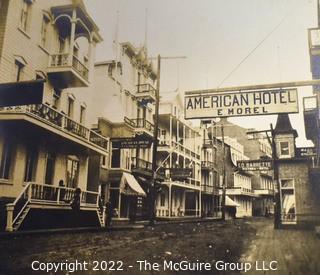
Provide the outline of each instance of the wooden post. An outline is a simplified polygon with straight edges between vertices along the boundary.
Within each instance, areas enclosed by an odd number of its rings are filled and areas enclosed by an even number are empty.
[[[106,215],[106,207],[104,204],[103,209],[102,218],[103,222],[102,227],[105,227]]]
[[[6,231],[11,232],[13,231],[13,216],[14,204],[7,204],[6,207],[7,214],[7,218]]]

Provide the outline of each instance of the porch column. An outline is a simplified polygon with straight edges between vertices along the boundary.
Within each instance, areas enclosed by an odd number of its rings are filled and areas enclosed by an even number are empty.
[[[119,189],[119,197],[118,210],[118,218],[120,218],[120,214],[121,200],[121,193]]]
[[[196,216],[198,216],[198,209],[199,211],[198,202],[199,204],[198,196],[195,197],[196,203]]]
[[[102,217],[103,223],[102,227],[105,227],[106,215],[106,207],[104,204],[103,208]]]
[[[171,187],[172,187],[170,183],[169,185],[169,199],[168,203],[169,209],[169,217],[171,217],[171,213],[172,201],[171,203],[172,196],[172,192]]]
[[[76,9],[73,9],[72,15],[71,26],[70,43],[70,47],[69,52],[70,56],[69,61],[69,65],[72,66],[73,62],[74,45],[75,43],[75,32],[77,19],[76,18]]]
[[[93,74],[89,72],[92,72],[94,68],[93,55],[94,57],[95,44],[92,37],[92,33],[90,36],[90,38],[88,52],[88,68],[89,70],[88,79],[91,83],[92,77]]]
[[[185,125],[183,125],[183,145],[184,145],[183,149],[184,153],[183,162],[183,168],[186,168],[185,165],[186,148],[186,136]]]
[[[13,230],[13,216],[14,204],[7,204],[6,207],[7,214],[7,218],[6,231],[12,232]]]
[[[179,136],[179,120],[177,120],[177,132],[176,130],[177,139],[178,143],[180,143]]]
[[[201,187],[198,194],[199,194],[199,217],[201,217],[202,207],[202,200],[201,191]]]
[[[172,142],[172,117],[170,114],[170,119],[169,134],[169,148],[171,149],[173,147]],[[170,168],[172,168],[172,153],[170,153],[169,161],[170,163]]]

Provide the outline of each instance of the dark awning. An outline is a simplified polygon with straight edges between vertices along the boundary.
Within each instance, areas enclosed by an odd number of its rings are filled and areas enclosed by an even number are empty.
[[[43,89],[45,80],[41,79],[42,80],[23,81],[19,82],[5,83],[0,83],[0,107],[17,106],[21,105],[38,104],[42,103],[43,95]]]

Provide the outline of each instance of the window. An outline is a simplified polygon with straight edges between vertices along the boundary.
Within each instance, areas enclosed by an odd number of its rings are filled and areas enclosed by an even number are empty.
[[[21,76],[23,71],[23,69],[25,65],[21,63],[17,60],[15,60],[15,81],[19,82],[21,80]]]
[[[64,53],[66,41],[64,38],[60,37],[59,38],[59,53]]]
[[[160,206],[163,207],[165,206],[165,193],[161,193],[160,196]]]
[[[13,151],[13,143],[8,141],[9,142],[5,142],[3,148],[1,157],[0,170],[0,178],[5,179],[9,179],[10,177],[11,167],[12,163]]]
[[[32,1],[28,0],[23,0],[22,3],[21,15],[20,20],[20,26],[22,30],[27,31],[28,31],[30,19],[31,11],[31,7]]]
[[[42,46],[46,48],[47,46],[47,41],[48,43],[47,39],[49,23],[50,21],[47,15],[43,15],[41,30],[41,42],[40,40],[41,46]]]
[[[70,97],[68,97],[68,106],[67,115],[71,118],[73,117],[74,107],[74,99]]]
[[[280,142],[280,156],[290,156],[289,146],[289,142],[285,141],[286,142]]]
[[[84,124],[85,123],[85,119],[86,107],[83,105],[81,105],[80,108],[80,121],[79,119],[80,123],[80,124]]]
[[[296,212],[295,199],[294,180],[292,179],[281,179],[280,182],[280,189],[281,209],[281,220],[283,224],[288,223],[296,223]]]
[[[27,147],[26,163],[25,168],[24,181],[27,182],[31,181],[35,181],[35,177],[36,171],[37,161],[38,155],[37,150],[34,149],[36,148],[30,147],[28,149]]]
[[[53,93],[53,98],[52,107],[56,109],[59,109],[60,105],[61,91],[61,90],[54,88]]]
[[[67,187],[76,188],[78,185],[79,164],[79,160],[74,156],[68,156],[67,165]]]

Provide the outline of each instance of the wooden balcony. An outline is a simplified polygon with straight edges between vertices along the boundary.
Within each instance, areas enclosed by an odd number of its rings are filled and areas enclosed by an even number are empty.
[[[156,90],[152,85],[148,84],[141,84],[137,85],[137,91],[135,95],[138,100],[139,101],[143,101],[144,104],[152,103],[155,102],[156,98]]]
[[[173,149],[173,151],[183,155],[183,156],[188,157],[194,159],[198,161],[200,160],[200,154],[197,153],[193,150],[189,148],[178,142],[172,140],[170,145],[170,141],[168,140],[160,140],[158,147],[158,150],[161,151],[166,151],[171,152]]]
[[[35,105],[30,105],[6,107],[0,108],[0,121],[21,120],[27,121],[37,126],[59,135],[86,147],[103,154],[107,153],[109,149],[109,139],[73,120],[64,114],[56,110],[45,104],[39,104]]]
[[[205,171],[208,171],[214,169],[214,163],[212,161],[204,160],[206,161],[201,161],[201,169]]]
[[[60,53],[51,55],[49,61],[49,65],[47,71],[48,76],[55,86],[62,89],[66,88],[83,87],[89,87],[89,70],[86,65],[81,62],[77,56],[66,53]]]
[[[131,169],[132,173],[133,173],[144,176],[151,177],[152,177],[153,173],[152,168],[152,163],[143,159],[132,157],[131,160]]]
[[[131,119],[131,124],[134,128],[135,133],[141,135],[145,135],[153,137],[154,125],[150,122],[144,118],[138,118],[136,119]]]

